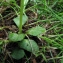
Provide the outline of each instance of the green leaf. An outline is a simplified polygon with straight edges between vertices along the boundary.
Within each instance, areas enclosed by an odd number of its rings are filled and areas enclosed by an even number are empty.
[[[9,40],[13,42],[15,42],[23,40],[25,36],[25,34],[21,34],[13,33],[9,33]]]
[[[46,29],[42,27],[38,26],[37,26],[35,27],[34,27],[28,30],[27,33],[27,34],[35,36],[37,36],[41,34],[44,34],[46,31]]]
[[[29,0],[24,0],[24,6],[26,6]]]
[[[23,58],[25,54],[24,50],[20,49],[15,49],[14,51],[13,49],[12,55],[11,53],[12,58],[19,60],[19,59]]]
[[[30,52],[31,52],[36,55],[37,52],[38,54],[39,48],[36,42],[33,40],[24,39],[23,41],[18,43],[19,47],[24,49]]]
[[[19,27],[20,23],[19,20],[20,22],[20,16],[17,17],[13,19],[16,25]],[[22,20],[22,26],[27,22],[28,18],[24,13]]]

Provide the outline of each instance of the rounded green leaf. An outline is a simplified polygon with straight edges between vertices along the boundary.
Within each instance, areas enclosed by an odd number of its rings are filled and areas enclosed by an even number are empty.
[[[20,24],[20,16],[17,17],[13,19],[13,20],[17,26],[18,28]],[[22,20],[22,26],[27,22],[28,18],[24,13]]]
[[[20,47],[21,48],[22,48],[28,51],[33,53],[34,54],[38,53],[39,49],[39,48],[36,42],[33,40],[24,39],[23,41],[18,43],[18,44]]]
[[[25,36],[25,34],[21,34],[13,33],[9,33],[9,40],[13,42],[15,42],[23,40]]]
[[[37,26],[35,27],[34,27],[28,30],[27,33],[27,34],[35,36],[37,36],[41,34],[44,34],[46,31],[46,29],[42,27],[38,26]]]
[[[19,59],[23,58],[25,54],[24,51],[24,50],[19,49],[15,49],[14,51],[13,49],[12,55],[11,53],[12,58],[19,60]]]

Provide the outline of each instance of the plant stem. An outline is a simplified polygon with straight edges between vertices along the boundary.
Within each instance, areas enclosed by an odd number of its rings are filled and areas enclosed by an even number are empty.
[[[22,22],[23,14],[24,4],[24,0],[21,0],[20,3],[20,22],[19,29],[19,33],[22,33]]]

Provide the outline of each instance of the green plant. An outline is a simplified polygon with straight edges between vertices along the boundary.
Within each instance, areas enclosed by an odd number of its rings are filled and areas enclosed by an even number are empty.
[[[18,29],[16,33],[14,31],[10,31],[7,36],[8,37],[4,39],[0,39],[0,55],[1,53],[5,54],[5,58],[7,59],[6,57],[9,50],[8,51],[7,47],[10,43],[10,47],[13,43],[13,46],[9,49],[13,49],[9,51],[12,53],[9,53],[10,57],[19,61],[19,59],[24,58],[22,57],[26,57],[27,61],[29,59],[26,54],[26,52],[30,52],[32,56],[33,53],[33,55],[41,57],[44,62],[45,60],[45,63],[49,63],[50,59],[53,63],[57,63],[55,62],[57,59],[61,59],[60,60],[61,63],[63,62],[63,55],[62,57],[63,53],[63,18],[62,20],[63,14],[63,8],[62,4],[63,2],[62,0],[58,1],[60,0],[52,0],[54,1],[50,0],[20,0],[20,7],[18,2],[18,5],[17,2],[19,0],[1,0],[0,2],[0,6],[1,8],[3,4],[3,7],[9,6],[10,8],[11,10],[12,8],[12,12],[15,12],[16,16],[14,16],[13,20],[11,19],[15,24],[16,25],[12,24],[17,27],[15,28]],[[34,11],[37,16],[37,18],[32,18],[33,17],[35,16],[33,16],[31,17],[31,14],[30,14],[28,10],[31,10],[33,13]],[[4,26],[2,27],[1,25],[0,30],[0,31],[4,30],[4,31],[6,30],[7,32],[7,30],[6,26]],[[6,16],[3,16],[1,13],[0,15],[1,18],[0,21],[2,20],[3,21],[7,15],[6,13]],[[4,60],[2,56],[2,61],[1,63],[6,61]],[[27,14],[29,14],[30,15],[28,18]],[[8,11],[4,12],[4,14],[9,11],[7,10]],[[23,31],[26,29],[26,30],[24,33]],[[31,19],[27,19],[30,17]],[[59,50],[59,52],[56,51]],[[22,28],[24,27],[25,29]],[[30,7],[29,5],[30,3]],[[1,34],[0,36],[1,38]],[[6,51],[6,55],[5,53]],[[37,41],[39,42],[36,42]]]
[[[22,26],[24,26],[24,24],[26,23],[27,20],[28,20],[28,18],[27,15],[25,14],[25,6],[24,5],[26,5],[28,3],[28,0],[25,2],[25,0],[21,0],[21,3],[20,3],[21,5],[20,5],[20,16],[17,17],[13,19],[18,28],[19,28],[19,31],[18,34],[17,33],[14,33],[10,32],[8,37],[9,37],[9,40],[10,42],[14,42],[18,44],[17,46],[18,46],[17,48],[15,48],[15,50],[12,51],[11,55],[14,59],[17,59],[17,60],[23,58],[25,56],[25,52],[23,51],[26,50],[32,53],[37,56],[38,52],[39,52],[39,48],[37,44],[35,41],[27,37],[29,35],[31,35],[31,36],[37,36],[38,37],[40,34],[44,34],[46,32],[46,29],[42,27],[39,26],[34,27],[26,31],[26,33],[24,33],[22,32]],[[26,36],[28,39],[25,39]],[[37,31],[37,29],[40,31]],[[17,54],[18,52],[19,54]],[[18,47],[20,47],[18,48]],[[26,2],[27,2],[27,3]],[[24,49],[24,50],[23,49]]]

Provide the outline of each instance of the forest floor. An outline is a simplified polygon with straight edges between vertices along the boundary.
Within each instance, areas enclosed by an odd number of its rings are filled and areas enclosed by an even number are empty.
[[[17,17],[17,14],[19,14],[19,11],[20,7],[19,9],[20,4],[20,0],[16,0],[16,5],[12,2],[8,3],[10,2],[4,1],[0,2],[0,63],[63,63],[63,1],[61,0],[46,0],[48,1],[44,0],[43,1],[41,0],[33,0],[35,1],[31,0],[29,1],[26,6],[25,12],[28,18],[27,22],[24,24],[22,28],[23,28],[22,31],[25,35],[25,32],[31,28],[38,26],[40,26],[46,29],[46,32],[39,37],[35,36],[28,35],[28,38],[33,39],[38,44],[39,48],[39,52],[37,57],[31,53],[30,52],[25,50],[26,56],[19,60],[17,60],[11,57],[11,55],[12,49],[13,51],[16,46],[17,48],[17,43],[13,42],[9,42],[7,43],[9,32],[18,33],[19,29],[18,28],[13,20],[13,19]],[[37,33],[39,31],[41,31],[37,29]],[[32,54],[32,56],[30,55]]]

